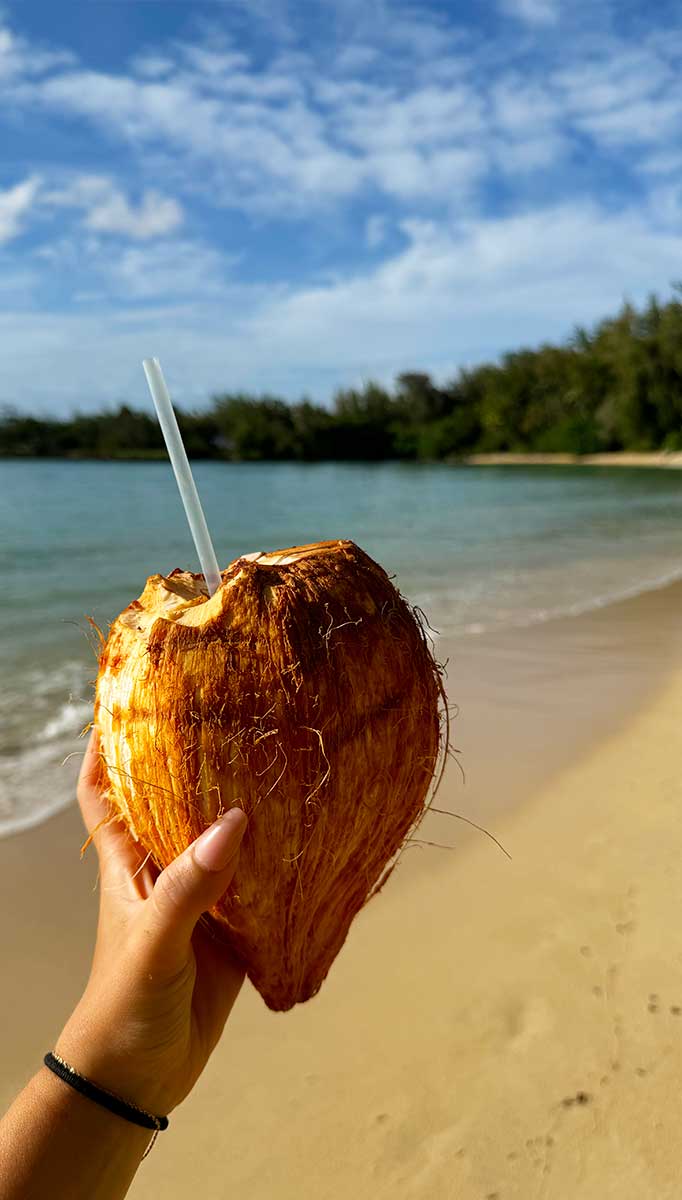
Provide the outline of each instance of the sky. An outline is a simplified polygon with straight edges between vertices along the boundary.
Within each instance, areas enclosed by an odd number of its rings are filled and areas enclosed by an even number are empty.
[[[239,390],[328,403],[336,389],[375,379],[388,385],[403,370],[428,370],[438,382],[511,349],[559,340],[655,290],[664,299],[682,274],[682,7],[665,0],[485,0],[412,4],[385,0],[0,0],[0,407],[62,415],[125,402],[149,408],[140,359],[159,355],[178,405],[201,408],[214,393]]]

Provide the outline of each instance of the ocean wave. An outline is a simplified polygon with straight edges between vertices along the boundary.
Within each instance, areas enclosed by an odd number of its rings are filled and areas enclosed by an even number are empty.
[[[28,693],[35,697],[49,696],[56,693],[63,693],[67,691],[71,698],[73,691],[82,689],[88,673],[88,664],[84,663],[82,659],[69,659],[57,664],[46,670],[33,668],[22,673],[21,680],[21,689],[24,696]],[[96,663],[89,674],[93,675],[96,671]]]
[[[75,802],[75,793],[78,770],[85,749],[81,742],[80,748],[73,748],[65,755],[53,745],[37,745],[27,748],[18,754],[4,757],[0,762],[0,837],[6,837],[38,825]]]
[[[533,609],[516,617],[506,614],[502,620],[493,623],[473,622],[464,625],[455,632],[468,636],[475,636],[517,628],[529,628],[555,620],[581,616],[593,611],[597,611],[639,596],[655,592],[682,581],[682,567],[651,578],[611,591],[585,598],[566,605],[549,608]],[[449,628],[448,633],[452,636],[453,631]]]
[[[85,701],[75,701],[71,699],[64,703],[54,717],[48,721],[38,736],[47,740],[51,740],[74,731],[88,722],[92,715],[92,704]]]
[[[0,755],[0,837],[11,835],[39,824],[74,802],[78,769],[85,747],[80,737],[92,715],[93,703],[70,693],[81,689],[83,678],[83,663],[65,662],[46,672],[28,671],[21,679],[21,701],[25,711],[20,726],[14,731],[11,748]],[[8,705],[13,698],[5,696]]]

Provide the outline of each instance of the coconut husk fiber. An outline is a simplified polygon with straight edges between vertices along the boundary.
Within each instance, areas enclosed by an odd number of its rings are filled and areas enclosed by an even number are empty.
[[[249,818],[235,881],[207,919],[243,962],[251,980],[271,1009],[286,1010],[317,993],[345,939],[354,916],[385,882],[399,850],[423,814],[442,746],[442,682],[420,622],[377,563],[350,541],[336,541],[239,558],[222,573],[222,584],[210,599],[202,576],[180,571],[150,577],[142,593],[113,623],[100,657],[95,713],[113,809],[161,869],[230,806],[241,805]]]

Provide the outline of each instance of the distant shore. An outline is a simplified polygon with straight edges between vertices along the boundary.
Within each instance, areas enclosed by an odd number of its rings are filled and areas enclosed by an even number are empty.
[[[475,454],[451,460],[453,465],[476,466],[553,466],[559,465],[584,466],[644,467],[649,468],[682,469],[682,452],[662,451],[647,452],[615,451],[582,456],[564,453],[516,453],[512,452],[480,454]]]
[[[563,453],[504,452],[482,453],[438,459],[416,460],[418,465],[432,465],[438,462],[457,467],[476,466],[572,466],[682,469],[682,451],[660,451],[646,452],[619,451],[582,455]],[[0,450],[0,461],[31,462],[144,462],[167,461],[166,449],[153,449],[142,451],[126,451],[108,455],[76,454],[36,456],[3,454]],[[396,458],[361,459],[345,457],[303,460],[294,458],[278,459],[236,459],[192,455],[188,456],[194,460],[212,461],[230,465],[237,463],[291,463],[316,465],[320,463],[359,463],[363,465],[379,465],[387,462],[416,461]]]

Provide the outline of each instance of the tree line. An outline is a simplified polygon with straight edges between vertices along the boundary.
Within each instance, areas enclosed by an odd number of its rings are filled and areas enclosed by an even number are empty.
[[[627,302],[615,317],[605,319],[589,331],[578,327],[565,343],[505,353],[498,361],[460,370],[452,381],[438,387],[427,373],[417,371],[400,374],[391,390],[372,382],[337,392],[330,409],[305,400],[291,404],[274,396],[231,393],[215,396],[205,412],[175,411],[190,457],[239,461],[268,460],[448,460],[480,452],[566,452],[578,455],[617,450],[682,450],[682,301],[682,285],[675,285],[675,298],[662,305],[654,295],[640,311]],[[117,410],[52,419],[26,415],[8,407],[0,415],[0,456],[47,457],[125,459],[165,457],[163,440],[155,417],[122,404]]]

